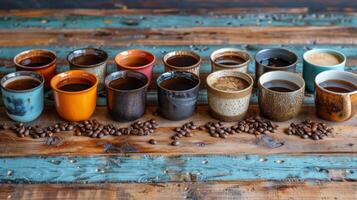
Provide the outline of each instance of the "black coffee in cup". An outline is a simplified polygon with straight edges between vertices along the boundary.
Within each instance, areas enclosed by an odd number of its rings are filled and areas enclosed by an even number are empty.
[[[357,90],[357,86],[349,82],[342,80],[335,80],[331,79],[333,80],[328,80],[321,83],[319,85],[325,89],[334,92],[343,93],[347,93],[352,92]]]
[[[172,77],[172,78],[164,80],[160,83],[160,86],[168,90],[179,91],[187,90],[192,88],[196,86],[198,84],[190,79],[183,77]]]
[[[41,67],[50,63],[55,59],[49,57],[43,56],[33,56],[24,59],[19,62],[19,64],[20,64],[27,67]]]
[[[70,92],[75,92],[85,90],[90,88],[94,85],[91,82],[83,78],[84,79],[78,78],[69,78],[59,82],[57,87],[58,87],[59,90]]]
[[[287,60],[280,58],[276,57],[272,57],[274,58],[271,58],[260,60],[260,64],[267,66],[274,67],[283,67],[291,65],[292,63]]]
[[[109,84],[109,87],[120,90],[134,90],[143,87],[146,83],[142,81],[142,80],[135,77],[130,77],[126,76],[128,77],[123,77],[116,79],[112,80]]]
[[[15,78],[9,80],[4,83],[4,87],[8,89],[15,90],[26,90],[34,88],[40,85],[41,83],[40,81],[34,78],[32,78],[29,76],[19,76]]]
[[[241,57],[234,55],[222,55],[224,56],[217,57],[214,61],[215,63],[223,65],[239,65],[248,61],[246,60]]]
[[[194,65],[200,61],[195,58],[195,57],[188,55],[176,55],[167,59],[166,63],[172,66],[179,67],[185,67]]]
[[[271,90],[279,92],[290,92],[298,90],[300,87],[296,84],[292,82],[285,80],[274,80],[267,82],[263,84],[263,86]]]

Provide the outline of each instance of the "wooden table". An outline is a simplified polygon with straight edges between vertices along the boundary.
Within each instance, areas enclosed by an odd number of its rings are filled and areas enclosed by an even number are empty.
[[[156,99],[155,85],[151,84],[148,94],[149,105],[146,114],[141,120],[155,118],[161,126],[151,136],[110,136],[99,139],[74,136],[72,132],[63,132],[55,134],[61,139],[56,144],[48,145],[45,139],[18,138],[11,131],[0,131],[0,199],[284,199],[357,199],[357,117],[342,123],[326,123],[335,128],[337,135],[319,141],[305,140],[282,133],[292,123],[307,119],[324,121],[316,118],[313,103],[313,95],[307,93],[304,107],[299,116],[292,120],[278,124],[278,132],[263,136],[256,136],[243,133],[231,136],[226,139],[212,138],[206,132],[196,130],[192,138],[182,138],[180,147],[169,146],[172,129],[188,121],[193,121],[199,125],[212,120],[207,113],[206,98],[206,86],[202,84],[197,111],[193,117],[184,121],[173,122],[154,115]],[[204,61],[201,71],[203,81],[210,71],[209,54],[216,49],[229,46],[247,50],[253,56],[259,49],[271,47],[282,47],[290,49],[299,55],[297,72],[301,74],[301,56],[304,51],[313,48],[332,48],[343,52],[348,58],[346,70],[357,73],[357,20],[356,3],[352,1],[323,1],[315,0],[289,4],[283,1],[271,0],[264,3],[257,1],[169,1],[158,0],[148,3],[141,1],[100,1],[82,2],[86,8],[78,9],[74,2],[48,4],[47,1],[8,1],[0,5],[0,69],[1,75],[14,71],[12,59],[19,51],[34,48],[46,48],[58,52],[58,72],[68,69],[65,57],[72,49],[89,46],[104,48],[110,56],[109,72],[114,71],[113,57],[119,52],[127,49],[138,48],[151,51],[159,58],[154,71],[156,77],[163,72],[161,58],[166,52],[181,49],[190,49],[199,53]],[[32,123],[44,126],[60,120],[54,109],[52,99],[47,94],[45,111],[39,119]],[[99,97],[97,109],[93,117],[103,123],[114,122],[107,116],[104,98]],[[249,114],[259,114],[256,95],[252,99]],[[12,123],[5,115],[4,109],[0,108],[0,123]],[[13,8],[27,8],[33,4],[41,9],[8,9]],[[254,62],[249,65],[249,73],[254,73]],[[157,142],[156,146],[149,144],[148,140],[154,138]],[[115,123],[123,127],[129,123]],[[47,9],[42,6],[49,8],[67,8],[63,9]]]

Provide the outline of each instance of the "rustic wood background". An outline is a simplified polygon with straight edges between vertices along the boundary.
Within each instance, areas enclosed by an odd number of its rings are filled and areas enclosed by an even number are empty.
[[[313,94],[306,94],[304,109],[298,117],[287,122],[280,123],[277,133],[257,137],[246,134],[232,136],[225,140],[208,137],[207,133],[196,131],[194,137],[182,139],[180,147],[173,147],[169,145],[172,128],[191,120],[199,124],[214,120],[207,115],[206,96],[206,86],[202,83],[199,101],[200,105],[192,118],[184,121],[173,122],[154,116],[156,99],[155,84],[151,84],[148,94],[149,107],[143,119],[156,118],[161,126],[152,136],[144,137],[125,136],[96,139],[73,136],[73,132],[64,132],[56,134],[60,139],[56,145],[47,145],[45,139],[18,138],[9,131],[0,131],[0,199],[216,199],[324,199],[357,199],[357,116],[344,123],[329,123],[338,133],[333,137],[320,141],[303,140],[294,136],[287,136],[283,132],[290,122],[298,122],[307,118],[317,120],[313,104]],[[68,1],[46,0],[1,0],[0,8],[0,76],[14,71],[13,57],[23,49],[44,48],[56,51],[58,58],[58,72],[69,69],[64,57],[73,49],[90,46],[102,48],[110,54],[109,72],[114,71],[113,57],[122,50],[138,48],[150,51],[160,58],[167,52],[180,49],[189,49],[198,52],[203,58],[204,62],[201,68],[202,80],[211,72],[208,58],[211,52],[222,47],[235,47],[247,50],[252,57],[261,48],[278,47],[288,48],[300,56],[297,73],[302,73],[301,58],[304,51],[314,48],[331,48],[343,52],[348,58],[346,69],[357,74],[357,1],[307,0],[296,1],[278,0],[229,0],[156,0],[152,1],[132,0],[89,0]],[[41,118],[32,123],[43,125],[60,120],[54,109],[51,94],[47,94],[45,110]],[[112,122],[106,113],[105,98],[98,96],[98,107],[93,117],[102,122]],[[257,99],[254,94],[249,114],[258,114]],[[154,78],[163,72],[162,60],[158,59],[154,72]],[[12,123],[5,115],[4,109],[0,107],[0,123]],[[159,143],[153,146],[146,142],[152,137]],[[254,62],[249,65],[249,73],[254,74]],[[125,127],[126,123],[117,124]]]

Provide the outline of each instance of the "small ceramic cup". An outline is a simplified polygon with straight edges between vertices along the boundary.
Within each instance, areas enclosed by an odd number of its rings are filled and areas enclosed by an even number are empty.
[[[13,62],[14,62],[16,67],[16,71],[32,71],[36,72],[40,74],[44,77],[45,81],[45,89],[50,89],[50,81],[52,77],[56,75],[56,62],[57,58],[55,53],[49,50],[39,49],[32,49],[30,50],[24,51],[18,54],[14,57]]]
[[[273,48],[269,49],[263,49],[256,53],[255,58],[255,68],[256,66],[255,73],[255,80],[258,81],[260,76],[265,73],[271,71],[286,71],[295,72],[298,59],[297,55],[291,51],[281,48]],[[269,59],[280,59],[285,62],[279,64],[281,64],[285,63],[285,65],[277,66],[275,66],[269,65],[262,61],[268,60]]]
[[[231,70],[235,70],[241,72],[247,73],[248,68],[248,64],[249,64],[251,59],[249,54],[246,51],[234,48],[222,48],[215,51],[210,55],[210,59],[212,68],[212,72],[228,69]]]
[[[193,73],[199,76],[199,70],[202,60],[200,56],[196,53],[192,51],[174,51],[169,53],[168,53],[163,57],[163,61],[165,69],[165,72],[170,71],[185,71]],[[169,62],[174,58],[178,58],[177,62]]]
[[[12,120],[20,122],[29,122],[34,120],[39,117],[43,110],[44,105],[43,101],[44,91],[44,83],[45,81],[42,75],[35,72],[27,71],[18,71],[5,75],[1,80],[1,85],[2,97],[7,114]]]
[[[198,76],[192,73],[183,71],[172,71],[164,73],[157,78],[158,96],[158,101],[160,114],[165,118],[171,120],[181,120],[185,119],[189,117],[194,113],[199,91],[200,80]],[[179,89],[175,89],[175,85],[181,88]],[[188,83],[188,85],[182,85]],[[162,83],[167,83],[165,85]]]
[[[105,82],[107,93],[107,108],[109,113],[114,120],[121,121],[131,121],[135,120],[139,118],[145,113],[146,103],[146,93],[149,83],[147,77],[143,74],[139,72],[133,71],[118,71],[112,73],[106,77]]]
[[[94,112],[96,107],[96,98],[98,81],[97,77],[93,74],[83,70],[71,70],[58,74],[52,78],[51,82],[51,86],[53,90],[54,97],[56,109],[59,115],[64,119],[68,121],[80,121],[89,119]],[[73,85],[74,84],[82,84],[87,85],[86,89],[74,91],[60,89],[65,86]]]
[[[68,62],[71,70],[83,70],[96,75],[98,79],[98,89],[101,90],[104,88],[104,80],[106,76],[108,55],[106,52],[100,49],[92,48],[81,48],[83,49],[78,49],[73,51],[68,54],[67,59]]]
[[[333,71],[329,70],[318,74],[315,79],[315,84],[316,88],[315,95],[315,102],[317,115],[322,118],[327,120],[334,121],[338,122],[347,120],[354,116],[357,111],[357,75],[349,72],[341,71]],[[344,81],[353,85],[355,89],[348,92],[339,92],[333,91],[323,87],[322,83],[329,80],[340,81]]]
[[[122,70],[137,71],[142,73],[146,75],[150,83],[152,75],[152,73],[156,59],[154,55],[151,53],[147,51],[136,49],[132,49],[134,50],[129,50],[118,53],[115,58],[115,62],[117,66],[118,70]]]
[[[346,58],[345,55],[340,52],[334,50],[328,49],[314,49],[308,51],[304,53],[303,58],[303,77],[306,83],[306,89],[311,92],[314,92],[315,88],[314,87],[315,77],[321,72],[329,70],[335,70],[344,71],[345,66],[346,62]],[[329,60],[326,59],[333,59],[332,61],[334,60],[334,56],[338,62],[330,63],[332,64],[326,63],[320,63],[321,61],[325,62]],[[317,61],[314,61],[313,58],[314,55],[317,55]],[[327,56],[330,58],[322,58],[321,55],[323,56]]]
[[[267,72],[261,76],[258,82],[258,99],[260,111],[263,116],[271,120],[276,121],[285,121],[290,119],[296,116],[300,112],[304,98],[305,83],[302,77],[295,73],[290,72],[278,71],[274,71],[272,72]],[[267,83],[272,81],[282,81],[292,83],[296,86],[296,90],[290,91],[277,91],[267,87]],[[275,85],[275,87],[283,87],[280,85]]]
[[[248,110],[251,95],[254,82],[251,76],[247,74],[238,71],[230,70],[221,70],[209,74],[206,80],[208,89],[208,98],[209,112],[213,117],[223,121],[236,121],[242,119],[246,114]],[[221,90],[214,87],[215,82],[222,77],[237,77],[244,80],[248,83],[248,87],[241,90],[235,91],[231,91]]]

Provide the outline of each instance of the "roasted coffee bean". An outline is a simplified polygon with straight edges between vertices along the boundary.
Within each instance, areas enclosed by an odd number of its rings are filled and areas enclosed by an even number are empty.
[[[298,124],[292,123],[291,123],[289,128],[287,129],[286,129],[285,133],[289,135],[297,135],[301,137],[302,138],[307,139],[309,138],[313,140],[319,140],[331,134],[333,129],[326,124],[325,123],[321,123],[310,120],[305,120]]]
[[[152,139],[150,139],[149,142],[150,144],[155,145],[157,143],[156,140]]]
[[[176,146],[180,145],[180,142],[177,140],[173,140],[171,143],[172,146]]]

